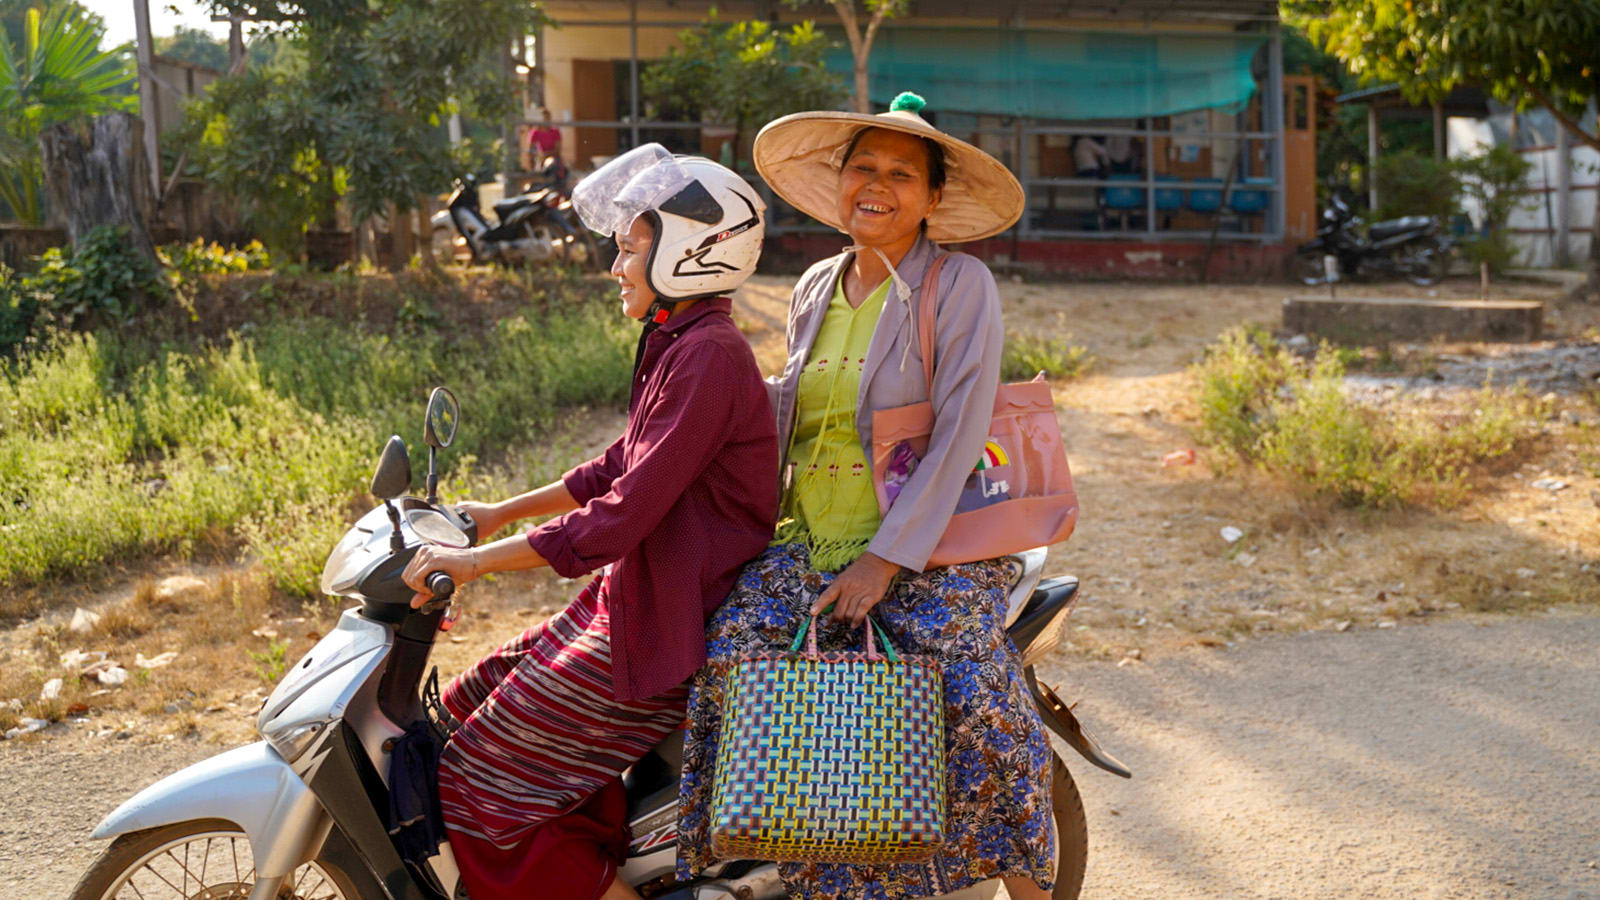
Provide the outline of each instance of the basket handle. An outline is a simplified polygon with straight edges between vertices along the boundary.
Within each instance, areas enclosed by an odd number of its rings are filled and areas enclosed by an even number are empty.
[[[864,624],[867,659],[875,661],[882,658],[895,665],[900,662],[899,656],[887,634],[877,620],[869,614],[866,618],[868,624]],[[817,625],[817,615],[810,615],[795,636],[789,649],[790,654],[798,654],[803,642],[806,646],[806,657],[815,660],[820,656],[816,641]],[[874,631],[883,648],[882,657],[878,654]],[[821,611],[825,614],[832,609],[832,605]]]

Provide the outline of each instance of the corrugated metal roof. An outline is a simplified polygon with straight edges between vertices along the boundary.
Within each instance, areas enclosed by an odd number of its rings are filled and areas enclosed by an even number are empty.
[[[1182,23],[1237,26],[1278,22],[1278,0],[996,0],[978,5],[967,0],[911,0],[909,13],[899,20],[914,21],[918,18],[963,18],[978,24],[1003,25],[1057,23],[1076,20],[1117,22],[1143,24]],[[699,19],[714,5],[724,21],[778,14],[787,18],[795,12],[785,4],[774,0],[640,0],[637,6],[642,17],[659,17],[664,13],[675,13],[686,19]],[[548,0],[543,7],[556,20],[590,15],[613,16],[626,13],[630,4],[624,0]],[[802,7],[801,12],[830,12],[820,3],[812,10]]]

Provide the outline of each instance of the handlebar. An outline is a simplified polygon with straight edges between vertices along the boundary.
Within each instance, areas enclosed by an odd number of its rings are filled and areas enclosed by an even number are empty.
[[[419,612],[425,615],[430,614],[442,608],[448,604],[456,586],[452,578],[447,574],[441,571],[432,573],[426,578],[426,585],[433,595],[433,599],[426,602],[420,607]]]

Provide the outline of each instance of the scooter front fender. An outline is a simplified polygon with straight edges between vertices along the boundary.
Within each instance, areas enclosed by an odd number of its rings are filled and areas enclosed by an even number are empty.
[[[176,772],[139,792],[104,818],[91,835],[96,839],[107,839],[127,833],[197,819],[225,819],[238,825],[249,838],[258,874],[264,877],[287,875],[308,858],[326,836],[332,821],[308,786],[265,741],[233,749]]]

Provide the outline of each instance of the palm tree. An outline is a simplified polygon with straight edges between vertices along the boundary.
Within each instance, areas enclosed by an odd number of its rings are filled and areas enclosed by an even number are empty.
[[[98,17],[88,16],[76,3],[60,2],[42,15],[38,8],[28,9],[19,53],[6,36],[0,33],[0,197],[26,225],[42,225],[40,194],[43,177],[38,136],[45,127],[114,110],[135,108],[137,99],[118,90],[134,80],[134,70],[124,49],[99,50],[104,31]]]

